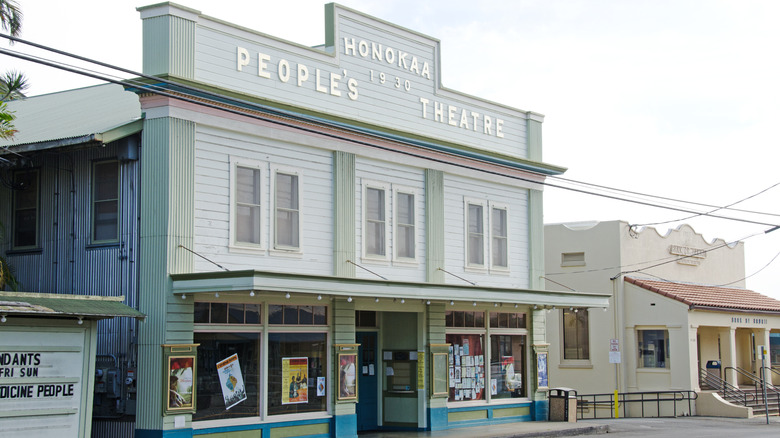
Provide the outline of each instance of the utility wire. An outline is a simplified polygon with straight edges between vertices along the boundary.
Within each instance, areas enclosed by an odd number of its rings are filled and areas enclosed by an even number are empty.
[[[174,86],[181,89],[173,92],[164,91],[159,87],[134,80],[119,80],[109,77],[110,75],[87,71],[78,67],[70,67],[59,63],[0,48],[0,53],[55,68],[117,84],[141,91],[145,91],[227,112],[286,126],[318,135],[322,135],[367,146],[387,150],[391,149],[379,145],[334,134],[324,133],[322,131],[280,121],[276,119],[249,113],[245,111],[257,111],[279,117],[291,118],[296,121],[313,122],[301,116],[266,107],[258,104],[217,94],[153,76],[147,75],[62,51],[6,35],[0,34],[2,37],[56,53],[142,77]],[[636,200],[564,186],[484,169],[464,164],[453,163],[447,160],[424,156],[406,151],[394,151],[404,154],[482,172],[501,176],[533,184],[546,186],[574,192],[653,207],[745,223],[775,227],[780,225],[745,219],[700,212],[685,208],[661,205],[646,201]],[[227,108],[222,104],[217,104],[205,101],[205,97],[197,96],[191,97],[180,90],[189,90],[203,96],[211,96],[246,110],[243,111]],[[383,137],[368,135],[364,132],[351,129],[322,120],[315,121],[336,130],[361,135],[362,137],[388,139]],[[425,149],[425,146],[418,143],[412,143],[397,139],[392,140],[398,143]]]
[[[695,205],[708,208],[724,209],[736,212],[777,217],[780,217],[780,214],[774,213],[761,212],[752,210],[740,209],[725,207],[693,201],[689,201],[655,195],[622,189],[614,187],[579,181],[555,175],[548,177],[555,180],[556,180],[579,185],[607,190],[622,193],[668,201],[678,203]]]
[[[636,227],[661,225],[675,222],[679,222],[687,220],[704,215],[708,215],[717,211],[725,209],[753,198],[779,185],[780,185],[780,181],[767,188],[747,197],[730,204],[723,207],[718,207],[708,212],[694,215],[679,219],[660,222],[641,224],[634,224],[629,226],[633,228]]]

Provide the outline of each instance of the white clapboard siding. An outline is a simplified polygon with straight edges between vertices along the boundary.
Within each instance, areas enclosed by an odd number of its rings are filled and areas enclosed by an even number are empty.
[[[445,270],[461,276],[482,286],[527,288],[529,283],[528,278],[529,255],[528,222],[528,191],[524,189],[445,173],[444,179],[445,255],[446,253]],[[489,208],[487,202],[496,202],[507,206],[509,214],[508,244],[509,258],[509,273],[500,272],[478,271],[465,268],[465,205],[463,200],[467,199],[487,201],[484,208]],[[463,284],[463,281],[447,274],[444,281],[455,284]],[[490,251],[489,246],[486,255],[486,265],[489,264]],[[488,240],[490,224],[488,220],[485,224]]]
[[[330,275],[332,271],[332,231],[333,227],[332,184],[332,153],[327,151],[200,124],[196,135],[195,204],[195,251],[230,270],[253,269],[316,275]],[[261,251],[234,251],[229,247],[230,217],[230,158],[260,163],[263,171],[262,224],[267,248],[272,245],[272,229],[270,204],[272,200],[270,180],[272,170],[278,168],[297,171],[300,176],[301,239],[302,247],[301,254],[290,255],[265,249]],[[196,257],[195,271],[213,271],[219,269],[214,264]]]
[[[355,210],[356,232],[356,243],[355,256],[356,262],[392,281],[425,281],[425,258],[426,254],[425,241],[425,209],[424,186],[424,173],[423,169],[382,161],[374,160],[364,157],[356,157],[356,178],[355,191],[356,206]],[[389,218],[388,223],[390,262],[381,263],[363,260],[363,181],[387,184],[387,194],[390,198],[388,213]],[[415,190],[415,209],[416,219],[415,230],[416,238],[415,242],[417,258],[417,264],[392,262],[392,256],[394,249],[393,239],[395,231],[395,214],[393,191],[395,187],[411,188]],[[377,279],[378,277],[362,269],[357,269],[356,274],[358,278]]]

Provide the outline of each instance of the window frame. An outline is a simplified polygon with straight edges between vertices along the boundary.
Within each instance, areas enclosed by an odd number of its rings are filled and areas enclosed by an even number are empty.
[[[418,190],[410,187],[393,185],[393,201],[392,205],[393,233],[393,246],[392,250],[394,262],[418,264],[418,256],[418,210],[417,206],[418,194]],[[402,256],[397,253],[400,247],[400,236],[399,229],[401,226],[410,227],[413,238],[412,241],[413,247],[412,251],[413,257]],[[411,196],[412,200],[411,224],[402,224],[398,215],[400,211],[399,205],[400,205],[399,199],[401,195],[407,195]]]
[[[91,168],[91,176],[90,181],[92,186],[91,195],[90,242],[97,245],[115,243],[119,242],[120,228],[121,200],[121,170],[119,160],[115,159],[107,159],[103,160],[93,160]],[[95,235],[97,216],[97,212],[96,208],[99,203],[111,202],[116,201],[116,210],[115,237],[112,239],[97,239]],[[116,171],[116,182],[117,190],[115,198],[98,199],[97,191],[98,185],[97,178],[97,166],[114,162]]]
[[[636,328],[637,356],[637,369],[645,371],[648,370],[664,370],[668,371],[671,369],[670,340],[669,331],[667,327],[645,327],[641,328]],[[654,366],[645,366],[644,339],[644,332],[663,332],[664,360],[664,367]],[[657,356],[655,362],[657,365]]]
[[[365,180],[362,185],[362,222],[362,250],[363,260],[371,262],[386,262],[390,261],[392,248],[391,247],[390,232],[392,225],[392,212],[390,209],[390,198],[389,194],[392,195],[390,188],[391,184]],[[384,254],[380,254],[368,253],[367,234],[369,220],[368,215],[368,190],[379,190],[384,193],[383,200],[384,217],[381,222],[384,226],[384,234],[382,237],[384,241]]]
[[[483,271],[489,269],[488,252],[488,242],[490,238],[488,232],[486,232],[486,224],[488,224],[488,204],[485,200],[481,200],[470,198],[464,198],[464,265],[467,270]],[[481,231],[482,241],[481,249],[482,263],[473,263],[471,259],[471,252],[470,209],[471,205],[481,207],[481,219],[482,227]]]
[[[562,309],[560,314],[561,346],[561,362],[570,365],[587,365],[591,364],[590,345],[590,313],[589,309],[583,308],[578,308],[576,313],[574,310]],[[585,315],[586,321],[585,321],[587,333],[587,358],[566,358],[567,351],[566,322],[566,314],[568,313],[574,314],[575,320],[578,324],[576,328],[577,334],[575,337],[576,350],[580,351],[579,335],[579,314],[581,313]]]
[[[13,173],[14,187],[17,183],[20,174],[34,174],[35,188],[35,208],[34,243],[31,245],[18,245],[17,233],[19,229],[17,210],[29,210],[33,207],[29,207],[24,209],[20,209],[18,205],[19,200],[18,198],[20,190],[17,189],[13,190],[13,197],[12,224],[13,224],[11,240],[11,246],[13,250],[28,250],[41,248],[41,231],[40,227],[41,203],[41,192],[40,188],[41,182],[41,173],[39,168],[32,168],[30,169],[18,170]]]
[[[489,222],[489,253],[490,270],[493,271],[508,272],[510,269],[510,217],[509,206],[504,203],[500,203],[491,201],[489,204],[489,212],[488,216]],[[506,246],[506,265],[496,265],[494,257],[494,239],[496,239],[493,228],[494,212],[496,210],[501,210],[504,212],[506,225],[505,235],[499,237],[503,238]]]
[[[272,198],[272,209],[271,213],[272,229],[272,241],[271,250],[275,252],[291,254],[301,254],[303,251],[303,237],[302,232],[305,228],[303,225],[304,216],[302,211],[303,207],[302,199],[301,195],[306,192],[302,189],[303,183],[302,173],[300,170],[288,167],[278,166],[274,166],[271,171],[270,180],[270,195]],[[297,212],[298,223],[296,232],[297,234],[298,246],[283,245],[279,243],[277,213],[281,207],[278,206],[277,177],[279,174],[293,176],[297,179],[297,210],[289,209],[284,209]]]
[[[268,208],[267,196],[265,188],[265,172],[267,169],[267,163],[253,160],[231,157],[230,162],[229,215],[229,248],[252,252],[265,251],[267,247],[266,228],[266,220]],[[239,168],[249,169],[258,172],[257,178],[259,179],[258,192],[259,190],[259,205],[255,204],[258,208],[259,212],[259,243],[246,242],[238,240],[238,219],[237,215],[238,197],[237,193],[238,187],[237,180],[237,176]]]

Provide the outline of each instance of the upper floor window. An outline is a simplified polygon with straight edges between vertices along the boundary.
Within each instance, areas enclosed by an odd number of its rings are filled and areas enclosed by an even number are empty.
[[[299,177],[296,173],[288,172],[276,171],[275,178],[274,202],[275,216],[275,232],[274,249],[296,249],[300,248],[300,228]]]
[[[387,249],[388,244],[387,225],[388,221],[387,212],[388,209],[387,188],[380,185],[366,185],[364,192],[364,230],[363,234],[364,240],[364,253],[366,257],[386,259],[388,254]]]
[[[34,248],[39,246],[38,226],[39,222],[39,198],[40,194],[39,181],[39,172],[36,168],[31,170],[18,171],[14,175],[13,222],[13,248]]]
[[[92,178],[92,241],[97,243],[117,241],[119,230],[119,164],[116,160],[95,162],[93,165]]]
[[[263,243],[262,238],[261,204],[262,194],[261,190],[262,180],[262,172],[259,166],[253,166],[235,163],[234,174],[232,180],[233,186],[231,192],[233,199],[233,208],[231,239],[233,244],[262,247]]]
[[[491,208],[491,267],[496,268],[508,268],[508,215],[507,208],[502,206],[492,205]]]
[[[467,221],[467,266],[483,267],[485,264],[485,228],[484,205],[479,203],[467,202],[467,209],[466,213]]]
[[[396,189],[395,212],[395,257],[398,259],[416,259],[415,204],[415,194],[413,190],[400,189]]]
[[[587,309],[577,309],[569,310],[563,309],[563,356],[564,360],[589,360],[589,315]]]

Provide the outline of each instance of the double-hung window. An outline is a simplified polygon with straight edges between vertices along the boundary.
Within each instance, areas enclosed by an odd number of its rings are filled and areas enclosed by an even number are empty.
[[[115,160],[94,162],[92,170],[92,243],[114,242],[118,240],[119,220],[119,163]]]
[[[262,237],[262,190],[262,171],[259,165],[232,162],[233,174],[231,179],[232,185],[231,189],[232,201],[231,209],[233,210],[232,219],[231,244],[235,245],[262,248],[264,243]]]
[[[274,180],[274,207],[275,211],[274,218],[275,222],[274,245],[274,249],[289,250],[296,250],[300,249],[300,182],[299,175],[294,172],[276,170]]]
[[[36,169],[19,171],[14,174],[13,226],[13,247],[22,249],[27,248],[37,248],[39,244],[38,228],[39,222],[39,171]]]
[[[575,309],[569,310],[565,309],[562,311],[563,321],[563,360],[589,360],[589,314],[587,309]]]
[[[466,248],[467,266],[480,268],[485,267],[486,235],[485,234],[485,204],[480,202],[472,201],[466,201],[466,230],[467,234],[466,241]]]
[[[388,203],[387,194],[388,190],[386,186],[379,184],[366,184],[363,191],[364,197],[363,209],[364,217],[363,238],[364,256],[371,259],[379,259],[386,260],[388,257]]]
[[[491,268],[498,269],[508,269],[508,212],[507,207],[496,204],[491,204],[491,212],[490,216],[491,222]]]
[[[395,190],[395,202],[394,206],[395,218],[395,233],[394,235],[395,259],[402,261],[412,261],[416,259],[415,195],[414,191],[410,189],[402,189],[400,188]]]

